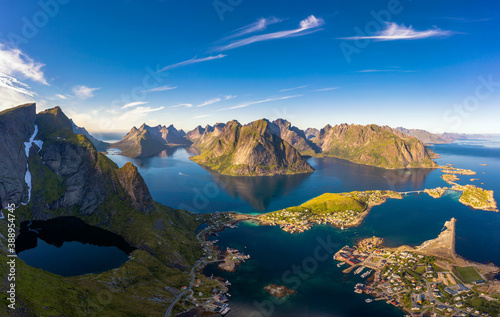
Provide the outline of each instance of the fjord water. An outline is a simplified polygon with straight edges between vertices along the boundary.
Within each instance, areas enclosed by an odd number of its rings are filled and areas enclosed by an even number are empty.
[[[288,234],[275,227],[258,226],[251,223],[241,223],[239,228],[221,232],[218,238],[220,247],[236,247],[253,258],[242,264],[235,273],[225,273],[210,265],[204,272],[231,280],[231,316],[267,316],[272,308],[274,316],[403,316],[401,311],[383,302],[364,303],[367,296],[353,293],[354,285],[362,280],[359,276],[342,274],[329,253],[325,260],[311,262],[315,249],[323,244],[317,240],[330,241],[336,251],[343,246],[374,235],[385,238],[385,243],[390,246],[405,244],[417,245],[438,235],[446,221],[453,217],[457,218],[456,233],[457,254],[474,261],[500,263],[500,213],[472,209],[459,203],[459,193],[451,191],[438,200],[425,194],[411,194],[400,200],[388,200],[385,204],[374,207],[359,227],[342,230],[328,226],[316,226],[303,234]],[[213,174],[189,160],[189,152],[182,148],[150,159],[134,160],[116,155],[109,155],[120,166],[131,160],[138,166],[155,199],[169,206],[188,209],[196,212],[235,211],[250,213],[261,213],[300,204],[323,193],[375,189],[390,189],[400,191],[409,191],[448,185],[440,179],[442,173],[438,170],[423,169],[390,171],[333,159],[309,159],[316,171],[312,174],[272,177],[229,177]],[[475,140],[432,146],[433,150],[442,156],[436,161],[440,164],[452,163],[457,167],[478,171],[476,176],[460,176],[460,184],[472,183],[495,191],[495,199],[500,202],[500,142]],[[282,303],[270,305],[271,297],[262,288],[271,283],[297,288],[297,293]],[[296,267],[301,268],[301,274],[293,273]],[[469,178],[478,178],[478,181],[471,182]]]

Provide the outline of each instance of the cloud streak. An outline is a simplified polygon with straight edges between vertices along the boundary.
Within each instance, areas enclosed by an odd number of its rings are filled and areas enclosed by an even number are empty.
[[[143,91],[147,93],[154,92],[158,92],[171,90],[179,88],[176,86],[172,86],[166,85],[168,86],[162,86],[154,88],[147,90]]]
[[[22,75],[22,77],[41,83],[45,85],[48,85],[43,72],[41,68],[46,65],[35,61],[31,58],[22,52],[18,49],[9,49],[4,45],[0,43],[0,73],[11,76],[14,75]]]
[[[0,87],[3,87],[28,96],[32,97],[37,94],[29,89],[31,88],[25,83],[24,83],[13,77],[5,74],[0,73]]]
[[[75,96],[76,97],[83,100],[86,99],[90,98],[94,96],[94,91],[101,89],[99,88],[92,88],[82,85],[78,85],[80,86],[74,86],[72,90]]]
[[[310,15],[309,17],[301,21],[299,27],[295,29],[257,35],[233,41],[230,43],[214,48],[214,51],[225,51],[248,45],[253,43],[284,38],[294,37],[306,35],[320,30],[320,27],[324,24],[324,20],[320,18],[316,18],[314,15]]]
[[[408,73],[413,72],[417,72],[413,70],[391,69],[367,69],[365,70],[360,70],[355,72],[360,73],[376,73],[393,72]]]
[[[291,91],[299,89],[302,89],[307,87],[311,85],[302,85],[304,86],[300,86],[291,88],[283,89],[279,90],[279,92],[284,92]]]
[[[269,18],[261,18],[259,19],[255,22],[245,26],[236,30],[230,35],[220,40],[220,42],[226,41],[232,39],[253,33],[259,32],[264,30],[267,29],[267,26],[284,21],[275,17],[271,17]]]
[[[399,25],[393,22],[394,23],[386,23],[386,28],[382,30],[374,35],[368,36],[364,36],[344,37],[339,39],[353,40],[370,39],[380,41],[408,40],[413,40],[429,38],[436,37],[447,37],[452,35],[454,33],[451,31],[443,30],[438,28],[430,29],[423,31],[418,31],[414,30],[412,26],[407,27],[404,25]]]
[[[202,58],[197,58],[197,56],[191,59],[181,62],[170,65],[164,67],[160,70],[157,72],[162,72],[168,70],[180,67],[198,63],[214,60],[223,58],[227,56],[228,55],[220,54],[219,55],[206,57]]]
[[[195,107],[203,107],[217,103],[223,101],[229,100],[237,97],[238,96],[228,95],[222,98],[218,97],[219,98],[214,98],[206,101],[201,104],[200,104]]]
[[[303,96],[304,95],[292,95],[290,96],[279,97],[273,98],[269,98],[262,100],[249,102],[243,103],[242,104],[227,108],[223,108],[218,110],[219,111],[231,110],[236,109],[243,108],[254,105],[259,104],[288,99],[295,98]]]
[[[314,90],[314,91],[319,92],[331,91],[334,90],[339,89],[339,87],[329,87],[327,88],[323,88]]]
[[[141,105],[147,104],[149,102],[140,101],[138,102],[133,102],[125,104],[121,109],[125,109]]]

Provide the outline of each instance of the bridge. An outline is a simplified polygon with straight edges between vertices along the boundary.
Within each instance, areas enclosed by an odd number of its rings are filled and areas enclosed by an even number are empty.
[[[414,193],[419,194],[424,192],[424,190],[419,190],[415,191],[410,191],[404,192],[400,192],[401,195],[408,195]]]

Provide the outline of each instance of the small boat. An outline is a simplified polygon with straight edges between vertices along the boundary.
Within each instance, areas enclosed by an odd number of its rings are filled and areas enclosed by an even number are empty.
[[[356,275],[361,273],[364,269],[364,267],[363,266],[359,267],[359,268],[355,270],[354,274]]]
[[[360,276],[363,278],[365,278],[369,276],[372,272],[372,270],[368,270],[370,271],[367,271]]]
[[[344,265],[345,263],[346,262],[341,262],[337,264],[337,267],[340,267]]]
[[[367,303],[369,303],[373,302],[373,299],[368,298],[364,301]]]
[[[229,306],[228,308],[227,306],[221,313],[222,316],[226,315],[230,310]]]

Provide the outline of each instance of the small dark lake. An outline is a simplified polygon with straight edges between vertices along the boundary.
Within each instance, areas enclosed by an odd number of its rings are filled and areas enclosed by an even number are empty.
[[[44,221],[26,221],[21,223],[20,233],[16,241],[16,250],[18,257],[31,266],[64,276],[73,276],[92,273],[99,273],[119,267],[128,260],[128,255],[134,250],[121,236],[106,230],[89,225],[75,217],[60,217]]]

